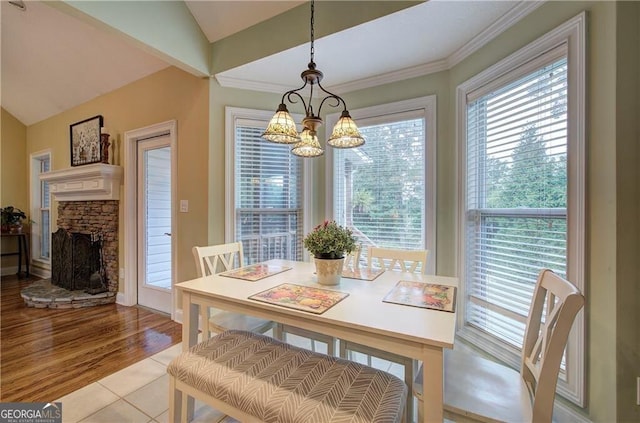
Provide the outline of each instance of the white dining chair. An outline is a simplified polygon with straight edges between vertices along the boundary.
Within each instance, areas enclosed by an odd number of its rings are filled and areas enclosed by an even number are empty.
[[[577,314],[584,305],[584,297],[574,285],[546,268],[539,273],[526,325],[521,358],[520,372],[494,361],[481,357],[472,351],[455,350],[444,350],[444,407],[446,415],[456,421],[466,418],[487,422],[523,422],[550,423],[552,419],[556,387],[560,366],[570,330]],[[422,367],[415,380],[414,391],[419,403],[419,416],[422,416]]]
[[[386,270],[399,270],[403,272],[420,272],[426,275],[426,269],[428,254],[428,250],[412,250],[396,249],[376,247],[369,247],[367,254],[367,262],[370,269],[376,267]],[[418,366],[418,362],[410,358],[388,352],[363,345],[350,341],[340,340],[339,347],[340,353],[340,357],[352,359],[352,353],[357,352],[367,355],[367,365],[372,366],[372,357],[376,357],[402,365],[404,369],[404,379],[409,389],[408,394],[411,399],[413,382]],[[414,410],[414,401],[410,400],[406,401],[405,418],[412,422]]]
[[[202,326],[202,339],[208,339],[212,333],[217,334],[229,329],[243,330],[260,333],[264,333],[272,329],[274,330],[274,336],[278,336],[275,323],[271,321],[233,312],[218,310],[202,306],[200,311]],[[206,276],[243,266],[243,249],[241,241],[232,243],[200,247],[196,246],[192,249],[196,264],[196,268],[198,277]]]

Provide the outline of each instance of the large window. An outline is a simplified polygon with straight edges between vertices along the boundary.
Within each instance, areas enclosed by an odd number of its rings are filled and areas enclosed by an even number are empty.
[[[577,130],[585,122],[578,111],[582,99],[578,96],[582,63],[578,60],[569,65],[568,57],[576,46],[569,38],[559,45],[555,39],[541,52],[532,47],[529,55],[522,53],[496,65],[504,72],[499,74],[493,69],[464,84],[459,90],[461,104],[464,140],[463,161],[464,177],[463,209],[461,217],[463,259],[461,272],[464,296],[461,335],[517,367],[528,312],[537,275],[541,268],[549,268],[583,288],[584,246],[584,203],[583,190],[584,182],[583,131]],[[567,397],[581,404],[583,395],[580,386],[583,352],[580,321],[570,340],[561,371],[561,388]]]
[[[227,144],[228,149],[227,172],[227,189],[233,192],[233,198],[228,198],[227,210],[232,219],[227,230],[228,240],[237,240],[243,243],[245,265],[275,258],[302,260],[303,218],[303,160],[290,153],[290,146],[268,143],[260,137],[273,113],[233,108],[227,108],[227,128],[233,132],[231,136],[232,142]]]
[[[32,185],[31,196],[31,231],[32,259],[36,261],[40,261],[46,268],[50,260],[50,237],[51,233],[50,212],[50,199],[49,186],[48,182],[39,180],[40,175],[49,171],[51,165],[49,152],[32,155],[31,163]]]
[[[435,96],[353,111],[352,115],[357,122],[366,142],[362,147],[350,149],[332,149],[333,170],[327,172],[332,179],[332,195],[328,202],[332,205],[331,213],[336,221],[351,228],[363,247],[363,258],[369,246],[408,249],[429,249],[428,271],[434,272],[435,266],[435,229],[433,212],[435,189]],[[328,119],[327,127],[332,127],[333,119]]]

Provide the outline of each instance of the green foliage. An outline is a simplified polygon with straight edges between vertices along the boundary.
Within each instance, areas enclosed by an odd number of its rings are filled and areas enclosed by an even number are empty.
[[[547,153],[545,146],[538,135],[535,127],[530,126],[523,129],[520,142],[514,149],[509,161],[489,157],[486,164],[487,208],[566,208],[567,201],[566,192],[567,175],[565,155],[554,157]]]
[[[424,156],[422,143],[416,141],[423,136],[423,122],[420,118],[397,125],[385,124],[362,128],[363,134],[369,141],[360,149],[367,155],[367,160],[354,163],[352,213],[354,226],[376,244],[392,247],[405,248],[410,245],[417,245],[421,244],[424,180]]]
[[[304,246],[315,258],[342,258],[346,254],[351,253],[356,247],[356,241],[351,230],[339,225],[334,221],[327,221],[315,227],[313,231],[304,238]]]
[[[0,209],[1,221],[2,225],[14,225],[19,223],[23,220],[27,218],[26,214],[21,210],[12,206],[8,206]]]

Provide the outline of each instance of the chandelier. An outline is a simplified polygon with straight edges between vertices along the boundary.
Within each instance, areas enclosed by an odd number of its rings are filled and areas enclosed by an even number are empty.
[[[317,69],[314,60],[314,0],[311,0],[310,39],[310,61],[307,69],[300,74],[304,83],[302,87],[284,93],[280,105],[261,137],[271,142],[283,144],[292,144],[291,154],[302,157],[317,157],[325,153],[319,142],[316,131],[323,122],[320,115],[323,105],[327,104],[335,108],[343,106],[343,111],[328,140],[327,144],[335,148],[351,148],[363,145],[365,141],[347,109],[345,101],[339,96],[328,91],[320,85],[324,73]],[[305,115],[302,121],[303,131],[298,134],[296,125],[286,106],[285,101],[294,104],[300,101],[304,107]],[[321,90],[320,94],[325,95],[320,102],[316,113],[311,102],[314,96],[314,89],[316,85]],[[310,90],[307,103],[300,92],[308,86]]]

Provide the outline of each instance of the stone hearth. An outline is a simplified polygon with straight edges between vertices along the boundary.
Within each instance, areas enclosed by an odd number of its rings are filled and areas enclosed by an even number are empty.
[[[116,292],[105,292],[93,295],[80,290],[70,291],[60,287],[51,284],[49,279],[35,282],[21,291],[21,295],[28,307],[65,309],[86,307],[107,304],[115,302]]]

